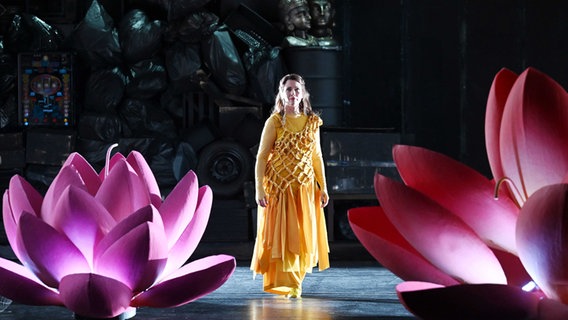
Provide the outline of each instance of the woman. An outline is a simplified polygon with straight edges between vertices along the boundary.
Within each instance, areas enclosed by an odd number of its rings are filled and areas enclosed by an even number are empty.
[[[319,136],[319,128],[323,122],[312,110],[304,80],[298,74],[290,74],[281,78],[273,112],[265,123],[261,137],[255,169],[256,195],[258,206],[258,223],[257,236],[251,266],[255,274],[263,274],[263,291],[298,299],[301,295],[303,278],[319,263],[319,271],[329,268],[327,233],[323,208],[329,203]]]

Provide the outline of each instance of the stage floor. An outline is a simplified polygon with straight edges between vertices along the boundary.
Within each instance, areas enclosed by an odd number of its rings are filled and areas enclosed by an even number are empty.
[[[301,299],[288,299],[262,292],[262,278],[257,276],[254,280],[246,262],[239,262],[236,271],[224,285],[212,293],[194,302],[177,308],[163,309],[139,308],[134,319],[146,320],[233,319],[248,319],[252,320],[271,319],[304,319],[308,320],[361,319],[415,319],[398,301],[395,290],[395,285],[400,282],[398,278],[375,262],[364,261],[360,262],[339,262],[334,264],[332,260],[332,268],[321,272],[315,271],[307,276],[303,285],[303,295]],[[58,320],[73,319],[73,313],[61,307],[36,307],[13,304],[0,314],[0,320],[22,320],[26,319],[43,320]]]

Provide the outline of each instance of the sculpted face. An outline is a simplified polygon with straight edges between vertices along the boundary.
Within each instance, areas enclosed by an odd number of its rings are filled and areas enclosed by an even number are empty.
[[[332,7],[330,2],[326,0],[317,0],[313,1],[310,1],[310,15],[311,13],[313,27],[322,26],[326,26],[331,23],[332,13]]]
[[[311,18],[309,10],[306,6],[299,6],[289,11],[289,18],[291,23],[296,30],[309,30],[311,26]]]

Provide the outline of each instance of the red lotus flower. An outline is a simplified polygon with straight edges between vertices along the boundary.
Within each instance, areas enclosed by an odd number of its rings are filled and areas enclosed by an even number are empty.
[[[349,210],[350,223],[359,240],[380,263],[405,281],[396,287],[399,297],[407,309],[423,319],[565,319],[568,315],[568,268],[568,230],[568,184],[564,184],[568,167],[568,95],[563,88],[545,74],[529,67],[519,76],[504,68],[496,76],[490,91],[486,114],[486,142],[488,156],[494,178],[490,180],[474,170],[446,156],[423,148],[400,145],[393,147],[393,157],[404,184],[380,175],[375,176],[375,190],[381,207],[356,208]],[[521,288],[532,281],[537,285],[536,289],[526,291]]]
[[[140,153],[133,151],[126,157],[116,153],[100,174],[96,173],[87,161],[77,153],[71,154],[43,197],[26,181],[17,175],[12,178],[3,198],[3,219],[10,244],[21,264],[0,258],[0,295],[22,304],[64,306],[80,317],[95,318],[111,318],[124,313],[131,315],[135,307],[173,307],[188,303],[215,290],[229,278],[236,266],[234,257],[223,255],[212,256],[186,263],[200,241],[208,221],[212,202],[212,192],[208,186],[199,187],[196,174],[189,172],[163,201],[157,183],[148,165]]]

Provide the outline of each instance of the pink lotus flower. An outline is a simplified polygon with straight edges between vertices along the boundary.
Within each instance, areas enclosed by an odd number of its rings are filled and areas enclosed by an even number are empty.
[[[208,221],[212,202],[212,190],[207,186],[199,187],[196,175],[190,171],[163,201],[156,181],[148,165],[140,153],[133,151],[126,158],[117,152],[99,175],[82,156],[76,153],[70,155],[44,196],[39,193],[20,176],[13,176],[3,197],[3,220],[10,245],[21,264],[0,258],[0,294],[21,304],[65,306],[79,316],[93,318],[111,318],[139,307],[173,307],[188,303],[215,290],[229,278],[236,266],[234,257],[223,255],[211,256],[185,264],[201,239]]]
[[[398,297],[407,309],[423,319],[566,319],[568,315],[568,241],[568,205],[568,184],[564,184],[568,171],[568,95],[563,88],[545,74],[530,68],[518,76],[505,68],[496,75],[488,98],[486,116],[486,147],[494,179],[490,180],[474,170],[444,155],[419,147],[398,145],[393,148],[393,157],[404,184],[380,175],[375,175],[375,190],[381,207],[352,208],[348,213],[351,225],[359,240],[380,263],[405,281],[397,286]],[[534,281],[538,287],[522,290],[523,286]]]

